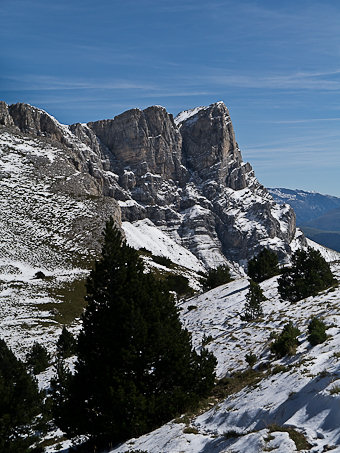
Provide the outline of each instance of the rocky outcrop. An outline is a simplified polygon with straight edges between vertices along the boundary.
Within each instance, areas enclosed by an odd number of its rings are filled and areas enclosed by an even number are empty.
[[[0,125],[7,126],[14,126],[14,122],[12,117],[10,115],[7,104],[5,102],[1,101],[0,102]]]
[[[235,190],[239,190],[245,188],[247,184],[245,176],[245,173],[251,171],[250,165],[246,166],[242,166],[242,159],[240,151],[236,142],[233,127],[228,110],[223,102],[219,102],[207,108],[201,108],[193,116],[190,111],[184,112],[178,116],[176,121],[180,129],[181,134],[183,138],[183,154],[187,168],[197,177],[206,182],[213,180],[219,183]]]
[[[243,163],[228,110],[222,101],[210,106],[183,112],[174,119],[161,107],[155,106],[142,111],[135,108],[112,119],[88,124],[88,128],[98,137],[102,153],[111,162],[111,170],[118,175],[118,186],[114,189],[114,196],[120,200],[123,220],[134,221],[147,217],[157,226],[168,232],[172,237],[186,246],[209,266],[217,265],[226,258],[238,261],[246,260],[264,246],[276,249],[281,258],[290,253],[290,244],[295,234],[295,213],[287,206],[278,208],[266,190],[257,180],[249,163]]]
[[[278,206],[269,194],[257,180],[249,163],[243,163],[228,110],[222,101],[208,106],[182,112],[174,119],[163,107],[155,106],[143,110],[133,109],[111,119],[82,124],[78,123],[68,127],[60,125],[53,117],[38,109],[21,103],[13,106],[0,105],[0,122],[5,125],[14,125],[23,133],[56,143],[66,151],[80,178],[92,183],[85,188],[92,196],[113,198],[119,202],[123,220],[131,222],[147,218],[178,242],[184,245],[208,266],[215,266],[228,260],[242,262],[248,259],[264,246],[276,249],[282,259],[289,253],[295,233],[295,214],[289,206]]]
[[[89,128],[93,130],[96,135],[109,152],[110,159],[119,175],[123,175],[124,170],[131,171],[138,177],[147,173],[160,175],[166,179],[172,179],[180,183],[183,181],[183,170],[181,166],[181,157],[182,137],[174,122],[173,117],[162,107],[153,106],[142,111],[138,109],[132,109],[110,120],[99,121],[87,124]],[[131,189],[131,183],[127,177],[121,177],[121,184],[127,189]]]
[[[7,107],[14,124],[21,132],[35,136],[45,136],[54,141],[65,143],[66,139],[65,135],[55,119],[45,112],[27,104],[19,103]]]

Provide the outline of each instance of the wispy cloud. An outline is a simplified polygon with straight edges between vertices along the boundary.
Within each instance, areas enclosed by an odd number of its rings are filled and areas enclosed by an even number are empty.
[[[199,96],[218,95],[218,91],[203,90],[191,89],[185,85],[183,90],[178,87],[175,90],[172,84],[165,82],[157,84],[134,81],[126,81],[118,79],[109,79],[83,80],[75,78],[61,78],[44,75],[29,75],[25,76],[10,76],[3,79],[7,81],[5,91],[39,91],[44,92],[83,91],[87,91],[91,98],[93,92],[106,92],[106,97],[110,96],[110,92],[121,91],[126,91],[130,97],[149,98],[186,97]],[[75,100],[80,97],[73,94],[71,100]]]
[[[111,90],[133,90],[137,89],[142,90],[158,90],[157,86],[151,83],[130,82],[125,80],[117,79],[107,80],[109,79],[102,80],[97,78],[96,80],[83,80],[75,78],[61,78],[44,75],[25,75],[23,76],[10,76],[5,78],[13,85],[6,88],[7,91],[32,91],[37,90],[41,91],[60,90]]]
[[[340,121],[340,117],[335,117],[337,118],[317,118],[307,119],[287,120],[283,120],[273,121],[270,123],[275,124],[306,124],[323,122],[327,122]]]
[[[218,86],[246,88],[273,89],[288,90],[306,90],[329,91],[340,91],[340,69],[333,69],[326,72],[300,72],[285,74],[251,75],[233,74],[216,74],[201,76],[208,83]],[[339,77],[334,79],[334,75]]]

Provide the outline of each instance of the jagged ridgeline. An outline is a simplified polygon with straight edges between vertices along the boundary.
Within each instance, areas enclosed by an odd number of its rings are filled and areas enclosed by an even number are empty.
[[[288,205],[279,206],[257,180],[249,163],[243,163],[228,110],[222,101],[208,106],[182,112],[175,119],[163,107],[155,106],[143,110],[133,109],[107,120],[65,126],[43,111],[26,104],[0,105],[1,143],[1,174],[3,190],[7,191],[7,201],[18,215],[10,216],[5,206],[6,218],[2,220],[2,229],[9,238],[13,229],[12,221],[16,229],[16,238],[11,237],[11,241],[22,241],[21,235],[25,237],[26,253],[31,254],[31,241],[35,243],[34,254],[40,253],[39,263],[44,258],[43,241],[49,253],[58,262],[60,247],[67,256],[88,255],[89,250],[99,251],[95,240],[110,214],[118,221],[134,222],[148,219],[174,240],[189,250],[207,267],[215,267],[230,260],[242,263],[264,247],[275,249],[281,258],[290,253],[296,233],[294,213]],[[33,178],[35,183],[34,200],[19,197]],[[28,231],[22,227],[28,217],[36,231]],[[14,184],[17,176],[20,188]],[[26,176],[27,184],[20,181]]]

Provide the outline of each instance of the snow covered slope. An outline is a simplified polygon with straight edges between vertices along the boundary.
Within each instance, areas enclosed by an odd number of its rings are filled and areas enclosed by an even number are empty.
[[[268,299],[264,304],[264,316],[261,322],[242,322],[239,315],[245,302],[248,284],[247,279],[241,279],[186,301],[180,306],[182,320],[193,334],[193,342],[198,348],[204,335],[211,337],[207,347],[214,352],[218,360],[217,374],[220,378],[246,368],[245,354],[252,352],[258,356],[256,367],[262,370],[257,381],[224,399],[216,400],[209,410],[200,415],[172,421],[155,431],[136,439],[132,439],[112,451],[116,453],[139,449],[149,452],[175,453],[186,452],[208,453],[223,452],[255,453],[269,451],[285,453],[295,452],[294,431],[303,434],[309,444],[308,452],[340,451],[340,287],[325,291],[318,296],[305,299],[293,304],[280,300],[277,293],[277,276],[261,284]],[[280,332],[283,326],[291,320],[301,331],[296,355],[277,360],[270,353],[271,334]],[[312,316],[322,317],[328,327],[328,341],[312,348],[307,340],[307,325]],[[340,262],[333,264],[333,270],[340,279]]]
[[[122,225],[126,238],[128,244],[136,249],[146,248],[155,255],[166,257],[175,263],[190,269],[197,271],[203,271],[205,270],[200,261],[189,251],[178,244],[167,235],[159,229],[149,220],[147,219],[132,223],[128,222],[123,222]]]
[[[41,138],[29,138],[20,134],[3,131],[0,135],[0,319],[0,335],[21,357],[27,352],[27,348],[35,340],[48,345],[53,344],[55,336],[60,333],[60,325],[57,319],[61,320],[65,305],[74,302],[74,293],[86,275],[89,264],[98,251],[98,240],[99,234],[109,213],[114,214],[119,208],[115,200],[92,195],[97,183],[90,175],[79,171],[81,164],[76,153]],[[41,270],[47,278],[41,279],[34,279],[35,274]],[[68,316],[64,321],[72,322],[72,316]]]

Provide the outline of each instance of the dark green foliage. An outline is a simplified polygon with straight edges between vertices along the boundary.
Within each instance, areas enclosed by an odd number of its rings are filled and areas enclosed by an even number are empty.
[[[228,266],[226,265],[221,265],[216,268],[212,269],[209,270],[206,277],[206,280],[204,285],[205,289],[209,290],[219,286],[227,283],[231,281],[230,270]]]
[[[45,279],[46,277],[46,275],[41,271],[39,271],[35,273],[34,278],[37,279]]]
[[[42,397],[38,390],[36,382],[26,371],[24,364],[15,357],[13,353],[9,350],[4,341],[0,339],[0,453],[26,453],[40,450],[31,448],[31,446],[37,439],[32,434],[37,426],[37,422],[36,418],[42,409]]]
[[[36,342],[35,342],[26,357],[26,363],[28,367],[32,370],[33,374],[37,375],[43,371],[49,366],[50,358],[46,348],[42,345]]]
[[[320,252],[308,247],[308,250],[297,250],[292,256],[292,267],[284,269],[279,281],[278,289],[280,296],[284,299],[294,302],[307,297],[316,295],[321,291],[328,288],[334,284],[335,280],[329,265],[321,255]]]
[[[173,262],[168,258],[163,256],[153,255],[152,254],[152,258],[155,263],[156,261],[156,263],[169,268],[173,267]]]
[[[250,354],[246,354],[245,359],[251,369],[254,366],[257,360],[257,356],[253,353],[248,353]]]
[[[166,290],[169,291],[174,291],[180,296],[181,296],[192,293],[192,289],[189,285],[189,280],[185,276],[176,274],[169,274],[165,277],[164,281],[164,285]]]
[[[244,312],[242,316],[241,314],[241,319],[247,321],[251,321],[260,318],[263,314],[261,303],[267,299],[263,294],[261,287],[255,282],[254,283],[251,279],[248,293],[246,295],[246,302],[244,308]]]
[[[297,337],[300,333],[299,329],[293,326],[294,325],[290,322],[284,326],[283,330],[276,340],[271,344],[271,352],[275,354],[279,359],[287,355],[294,355],[297,347],[299,343]]]
[[[313,317],[308,326],[308,333],[309,331],[308,340],[312,346],[325,342],[327,338],[326,331],[326,327],[325,323],[321,320],[315,317]]]
[[[213,337],[210,335],[206,336],[204,333],[202,340],[202,346],[204,346],[211,342],[212,340],[213,342]]]
[[[250,278],[254,281],[258,283],[270,278],[280,273],[278,265],[278,258],[275,252],[268,249],[264,249],[256,256],[248,261],[248,274]]]
[[[76,342],[73,335],[69,332],[65,326],[64,326],[57,342],[57,351],[59,356],[63,358],[71,357],[74,353],[75,355],[75,350]]]
[[[205,396],[214,384],[216,358],[203,348],[200,354],[192,350],[190,334],[182,328],[174,302],[162,282],[156,280],[152,274],[145,274],[143,264],[136,251],[123,242],[120,232],[114,227],[112,219],[106,226],[101,260],[97,262],[87,281],[87,307],[83,317],[83,329],[78,337],[76,370],[74,376],[67,373],[61,365],[58,371],[59,378],[54,382],[55,414],[58,425],[70,435],[88,434],[96,445],[104,446],[140,435],[160,425],[195,404],[201,396]]]
[[[70,394],[73,375],[65,368],[64,362],[59,355],[56,362],[55,367],[56,374],[55,377],[51,379],[52,409],[53,416],[58,426],[66,426],[72,423],[73,412],[69,412]]]

